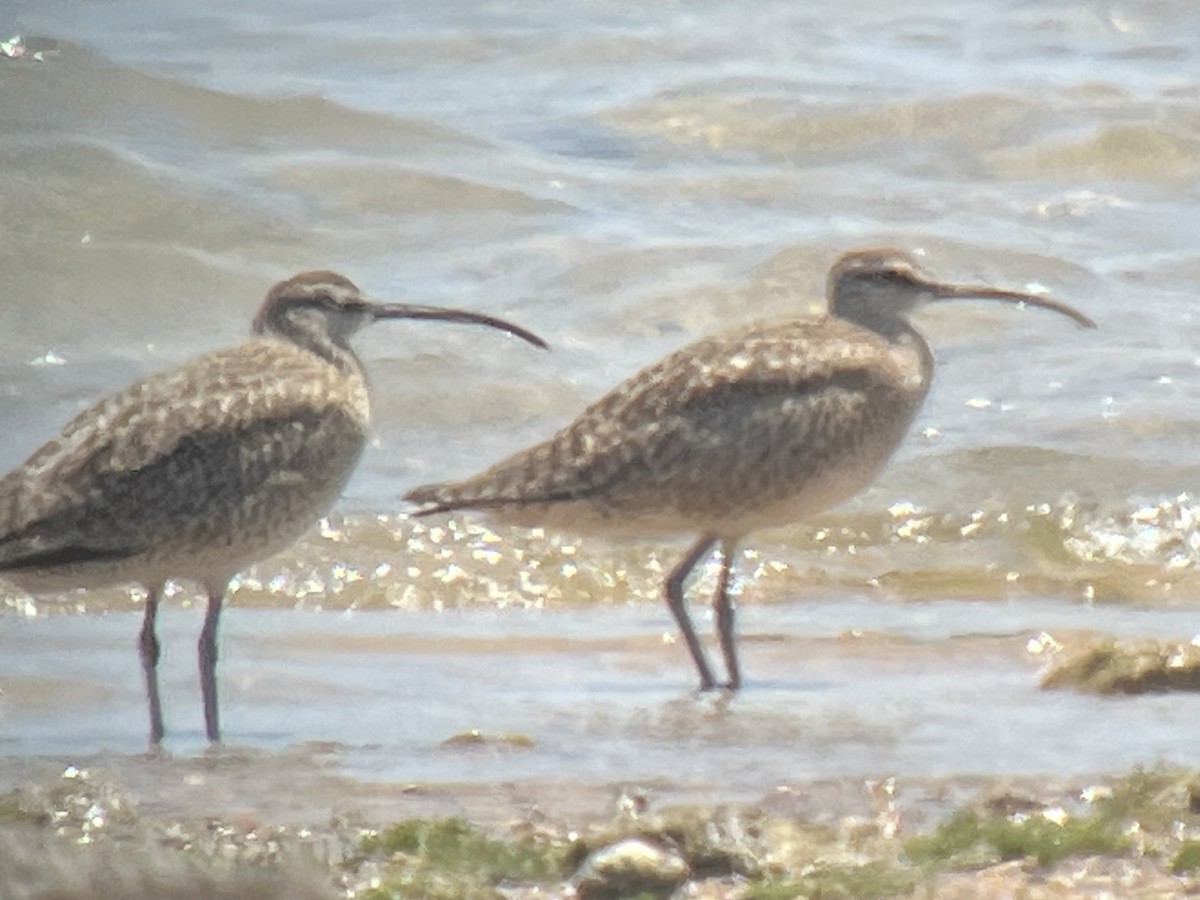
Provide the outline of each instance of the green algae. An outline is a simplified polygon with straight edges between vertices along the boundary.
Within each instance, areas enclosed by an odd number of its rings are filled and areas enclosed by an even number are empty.
[[[481,900],[498,896],[494,886],[505,881],[559,881],[566,876],[567,842],[504,841],[493,838],[483,830],[458,817],[428,820],[415,819],[400,821],[381,831],[362,837],[356,854],[347,864],[358,869],[367,859],[382,859],[385,863],[385,874],[379,886],[364,894],[365,900],[393,900],[397,898],[465,898]]]
[[[972,811],[961,811],[941,824],[932,835],[910,839],[905,846],[906,853],[915,863],[940,867],[968,867],[1002,861],[1032,857],[1043,867],[1049,867],[1068,857],[1076,855],[1110,855],[1123,852],[1130,846],[1118,823],[1103,816],[1069,817],[1060,822],[1041,815],[1022,817],[992,817]]]
[[[1050,803],[1011,794],[984,796],[949,815],[927,833],[902,841],[879,835],[862,840],[847,839],[847,833],[788,816],[779,817],[744,808],[671,807],[644,818],[628,818],[587,833],[535,831],[558,836],[533,838],[524,829],[505,839],[459,818],[403,821],[362,838],[348,866],[360,879],[369,875],[370,886],[358,895],[366,900],[400,900],[404,898],[499,900],[513,890],[557,890],[575,879],[596,853],[625,839],[638,838],[676,853],[688,866],[688,881],[699,883],[709,879],[736,884],[747,900],[877,900],[914,895],[951,873],[970,873],[1015,860],[1026,860],[1040,872],[1061,871],[1064,860],[1102,857],[1151,860],[1150,865],[1184,878],[1200,867],[1200,795],[1194,773],[1175,769],[1148,771],[1138,769],[1118,780],[1058,796]],[[579,889],[580,896],[663,900],[677,887],[626,884],[610,881]]]
[[[794,880],[780,881],[763,881],[751,884],[746,895],[746,900],[795,900],[800,897],[806,900],[881,900],[912,895],[922,880],[919,873],[884,862],[871,862],[860,866],[828,866],[806,874]]]
[[[1169,831],[1173,822],[1186,819],[1200,824],[1200,816],[1195,815],[1193,796],[1194,783],[1191,774],[1182,770],[1147,770],[1140,767],[1115,782],[1110,796],[1097,799],[1096,814],[1121,824],[1137,822],[1142,830]]]
[[[0,824],[5,824],[20,820],[26,817],[26,813],[22,806],[21,799],[18,792],[14,790],[0,797]]]
[[[1168,830],[1172,822],[1200,817],[1189,811],[1192,803],[1187,783],[1177,773],[1149,772],[1138,769],[1115,784],[1110,795],[1097,799],[1088,814],[1070,815],[1061,810],[1008,815],[971,809],[957,811],[927,835],[914,837],[905,843],[904,850],[911,861],[929,869],[974,867],[1012,859],[1035,858],[1041,867],[1050,867],[1068,857],[1080,855],[1120,856],[1131,849],[1130,829],[1160,831]]]
[[[1183,843],[1175,854],[1171,864],[1171,871],[1175,874],[1179,875],[1193,872],[1200,867],[1200,841],[1192,840]]]

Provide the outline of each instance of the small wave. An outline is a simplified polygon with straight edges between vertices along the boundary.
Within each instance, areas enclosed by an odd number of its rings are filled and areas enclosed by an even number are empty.
[[[423,151],[443,152],[448,146],[483,148],[486,142],[445,125],[357,109],[316,94],[268,95],[239,94],[202,86],[190,81],[107,60],[94,51],[63,41],[53,62],[6,86],[6,125],[9,135],[49,132],[155,137],[158,142],[173,135],[219,150],[242,150],[315,147],[361,152],[391,152],[402,146],[408,154]]]
[[[744,90],[733,92],[708,85],[664,94],[649,102],[611,111],[606,118],[613,126],[637,133],[654,135],[676,143],[699,144],[715,149],[748,149],[788,159],[818,160],[875,157],[883,144],[893,145],[953,140],[975,150],[1004,146],[1004,137],[1017,129],[1028,129],[1035,118],[1046,115],[1029,101],[1016,95],[987,93],[913,101],[835,106],[807,106],[797,113],[795,102],[752,96]]]
[[[290,189],[298,189],[317,196],[319,201],[347,211],[395,216],[416,215],[449,215],[484,212],[528,215],[570,208],[558,201],[541,199],[521,190],[379,163],[308,163],[294,162],[275,168],[272,178]]]
[[[1133,180],[1164,183],[1193,182],[1200,174],[1200,142],[1168,124],[1132,124],[1109,125],[1082,139],[1060,143],[1043,143],[998,157],[997,170],[1010,177],[1043,177],[1047,175],[1067,176],[1074,179]]]

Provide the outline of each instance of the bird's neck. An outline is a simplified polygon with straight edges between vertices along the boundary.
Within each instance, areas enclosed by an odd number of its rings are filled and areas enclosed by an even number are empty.
[[[847,290],[840,292],[831,299],[830,306],[831,314],[854,323],[858,326],[873,332],[892,342],[915,333],[904,314],[899,311],[894,303],[882,302],[877,297]]]
[[[886,340],[893,348],[894,358],[905,368],[914,384],[919,381],[923,390],[927,390],[932,378],[934,361],[931,349],[923,337],[910,323],[906,314],[896,303],[880,302],[880,298],[856,291],[844,290],[834,294],[830,302],[830,313]]]
[[[893,307],[870,302],[857,302],[859,298],[852,296],[838,298],[831,306],[834,315],[886,341],[890,348],[890,355],[893,362],[903,374],[903,386],[905,390],[923,397],[928,390],[933,377],[934,359],[931,349],[925,339],[910,323],[905,315],[896,313]]]
[[[892,329],[892,333],[883,335],[891,346],[893,358],[905,374],[906,385],[923,396],[928,390],[931,384],[934,370],[934,358],[931,348],[921,334],[906,321],[901,320],[899,327]]]
[[[318,357],[332,366],[344,375],[350,375],[365,379],[365,370],[358,356],[346,341],[331,334],[326,330],[314,328],[305,328],[292,324],[272,328],[268,331],[273,336],[293,344],[301,349]]]

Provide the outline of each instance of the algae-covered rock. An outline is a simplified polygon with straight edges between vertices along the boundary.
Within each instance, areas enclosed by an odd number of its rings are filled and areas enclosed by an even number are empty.
[[[1041,686],[1048,689],[1068,687],[1099,694],[1138,694],[1157,691],[1200,691],[1200,648],[1191,643],[1163,642],[1152,639],[1119,640],[1106,636],[1082,639],[1075,645],[1068,645],[1059,650],[1042,676]]]
[[[686,879],[689,873],[688,865],[681,855],[675,851],[661,847],[642,838],[626,838],[596,851],[588,857],[573,878],[579,897],[585,900],[606,900],[645,894],[666,897]]]
[[[535,741],[527,735],[516,733],[502,733],[488,734],[476,729],[458,733],[442,741],[440,747],[451,749],[493,748],[498,749],[529,749],[535,747]]]

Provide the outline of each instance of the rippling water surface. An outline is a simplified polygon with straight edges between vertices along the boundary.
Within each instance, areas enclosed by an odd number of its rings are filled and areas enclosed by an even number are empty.
[[[1189,637],[1200,601],[1197,477],[1200,233],[1200,8],[1189,2],[887,4],[591,2],[541,8],[502,3],[350,3],[17,2],[0,11],[0,31],[25,38],[27,54],[0,60],[0,417],[0,465],[15,465],[86,403],[140,375],[240,338],[268,285],[299,268],[334,267],[376,295],[488,310],[538,329],[554,346],[549,355],[481,331],[405,323],[379,326],[358,342],[375,384],[375,439],[337,511],[297,547],[240,578],[229,614],[223,673],[232,741],[270,747],[338,740],[347,768],[382,778],[603,777],[668,773],[681,745],[700,770],[715,773],[748,730],[759,730],[748,756],[762,779],[845,771],[1039,771],[1170,759],[1195,717],[1187,697],[1102,702],[1039,694],[1027,638],[1052,627]],[[921,315],[940,362],[936,386],[912,434],[875,486],[844,508],[748,542],[740,567],[750,689],[726,709],[689,700],[692,672],[669,632],[657,587],[681,546],[490,528],[480,519],[412,523],[398,498],[414,483],[466,474],[551,432],[615,382],[688,340],[736,322],[819,310],[825,270],[842,250],[879,243],[915,250],[937,275],[1047,290],[1098,320],[1094,334],[1035,312],[960,303]],[[0,629],[0,752],[15,756],[135,750],[142,741],[134,594],[116,591],[58,599],[6,598]],[[189,590],[172,605],[170,711],[183,747],[199,746]],[[538,750],[465,763],[439,742],[469,728],[528,733]],[[1086,731],[1097,714],[1115,726],[1104,741]],[[980,717],[981,698],[993,698],[1002,715]]]

